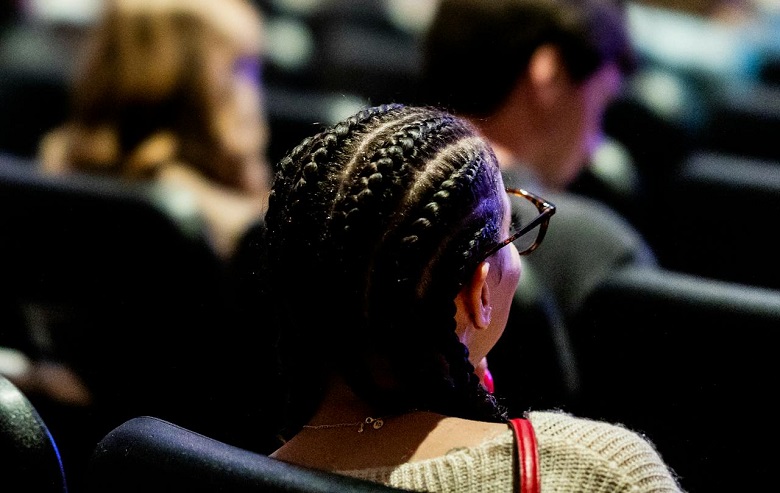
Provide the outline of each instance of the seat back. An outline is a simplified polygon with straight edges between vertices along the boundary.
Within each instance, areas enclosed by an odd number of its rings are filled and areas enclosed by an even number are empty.
[[[688,491],[760,490],[776,468],[775,454],[763,454],[764,444],[780,440],[780,431],[764,424],[774,421],[775,410],[777,345],[780,341],[780,291],[746,286],[660,269],[628,268],[612,276],[598,286],[589,298],[572,333],[578,352],[582,397],[577,414],[620,423],[646,434],[657,446],[662,456],[680,476],[683,487]]]
[[[247,429],[231,409],[244,408],[251,395],[262,396],[251,352],[253,331],[239,330],[227,285],[225,264],[212,251],[196,211],[187,211],[177,197],[152,185],[133,185],[113,179],[82,175],[44,176],[35,171],[35,163],[6,156],[0,162],[0,307],[13,314],[4,318],[21,321],[15,326],[0,328],[0,346],[12,342],[32,360],[54,360],[70,367],[83,381],[93,398],[78,426],[61,417],[55,402],[37,407],[55,430],[74,483],[96,442],[118,424],[136,415],[153,414],[225,440],[228,432]],[[253,408],[240,416],[248,421],[257,420]]]
[[[218,441],[157,418],[144,416],[128,420],[109,433],[99,442],[91,459],[87,481],[87,492],[132,493],[154,491],[221,492],[228,493],[248,492],[321,493],[387,493],[404,491],[378,484],[286,463]]]
[[[747,156],[759,159],[780,161],[780,148],[777,144],[776,137],[780,131],[780,88],[771,84],[736,81],[736,82],[724,84],[712,99],[712,108],[701,139],[701,147],[712,151]]]
[[[780,241],[772,229],[780,214],[780,161],[768,161],[718,153],[700,152],[691,155],[683,165],[678,176],[670,183],[664,195],[656,200],[658,219],[656,250],[660,263],[671,269],[729,281],[780,289],[780,265],[775,260],[780,247]]]
[[[557,208],[542,247],[523,258],[523,270],[504,333],[488,355],[488,362],[495,381],[496,394],[509,409],[511,415],[520,415],[528,409],[567,407],[579,398],[578,349],[571,341],[571,323],[593,287],[616,270],[628,265],[656,266],[655,257],[645,240],[630,224],[613,210],[594,200],[571,193],[545,195]]]
[[[177,390],[169,376],[194,357],[193,352],[203,350],[198,344],[197,329],[208,329],[221,320],[223,305],[221,264],[205,239],[196,214],[183,218],[164,208],[172,197],[158,198],[159,189],[81,175],[54,177],[37,174],[35,163],[4,157],[0,161],[0,230],[3,234],[0,243],[0,293],[14,304],[26,323],[19,330],[26,333],[31,357],[53,359],[67,363],[82,377],[102,405],[131,404],[140,397],[163,397]],[[153,396],[151,383],[159,383],[159,393]]]
[[[67,492],[66,480],[57,445],[46,424],[30,401],[10,380],[0,375],[0,457],[2,457],[2,491],[9,493],[22,492]]]
[[[374,102],[406,101],[413,96],[418,81],[422,55],[419,39],[419,31],[403,18],[409,18],[409,13],[399,9],[393,12],[383,0],[365,0],[358,3],[341,0],[319,3],[310,20],[316,43],[317,72],[321,89],[338,93],[355,94]]]

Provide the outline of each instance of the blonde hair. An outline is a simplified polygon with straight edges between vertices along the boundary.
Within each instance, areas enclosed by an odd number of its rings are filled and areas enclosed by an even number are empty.
[[[82,67],[73,83],[72,118],[67,125],[65,159],[71,169],[122,175],[131,178],[150,178],[164,163],[176,161],[192,166],[206,177],[228,187],[243,189],[248,187],[246,166],[266,166],[267,128],[259,70],[257,74],[257,113],[249,121],[241,116],[240,105],[235,103],[234,71],[240,69],[241,62],[248,62],[251,71],[263,56],[263,21],[261,13],[247,0],[111,0],[106,6],[100,21],[91,33]],[[235,133],[254,136],[237,140]]]

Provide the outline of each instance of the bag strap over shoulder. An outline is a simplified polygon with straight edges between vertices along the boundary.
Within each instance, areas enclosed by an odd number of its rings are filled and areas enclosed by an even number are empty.
[[[510,419],[510,424],[515,435],[515,443],[517,454],[517,460],[519,476],[519,493],[540,493],[539,463],[538,458],[538,449],[534,429],[529,419],[519,418]]]

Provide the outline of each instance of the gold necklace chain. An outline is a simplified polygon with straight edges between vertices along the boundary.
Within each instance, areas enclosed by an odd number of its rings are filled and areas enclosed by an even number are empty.
[[[344,423],[313,425],[304,425],[303,428],[314,429],[324,429],[348,427],[358,427],[357,433],[362,433],[366,425],[370,425],[373,429],[378,430],[385,424],[382,418],[378,418],[366,417],[365,420],[358,422]]]

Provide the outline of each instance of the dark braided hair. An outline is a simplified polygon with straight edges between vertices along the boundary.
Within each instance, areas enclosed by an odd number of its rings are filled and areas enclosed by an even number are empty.
[[[478,382],[466,348],[456,336],[455,297],[484,258],[483,253],[498,241],[504,212],[499,187],[499,171],[493,151],[468,122],[435,108],[386,105],[366,109],[302,142],[279,163],[266,217],[267,234],[266,289],[273,322],[278,329],[282,376],[288,389],[286,417],[293,432],[309,419],[321,399],[327,375],[339,372],[355,392],[385,414],[425,410],[466,418],[493,421],[506,421],[505,412]]]

